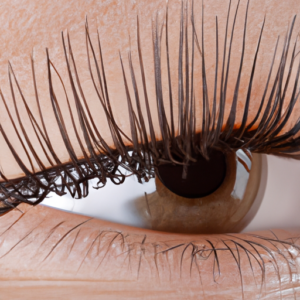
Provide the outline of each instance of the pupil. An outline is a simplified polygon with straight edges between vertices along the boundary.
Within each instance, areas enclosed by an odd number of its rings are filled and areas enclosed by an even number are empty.
[[[183,166],[181,165],[164,164],[157,167],[157,175],[162,183],[172,192],[180,196],[187,198],[197,198],[206,196],[212,193],[218,189],[224,180],[226,173],[226,158],[223,152],[211,148],[209,152],[209,160],[207,160],[201,155],[196,156],[197,162],[189,162],[187,169],[187,175],[186,179],[182,179],[183,170]]]

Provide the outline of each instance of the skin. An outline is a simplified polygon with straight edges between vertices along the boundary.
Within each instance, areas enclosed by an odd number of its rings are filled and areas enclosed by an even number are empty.
[[[135,297],[147,299],[242,299],[256,299],[259,294],[262,299],[297,299],[299,292],[299,230],[276,230],[258,233],[266,239],[249,234],[232,235],[179,235],[134,228],[55,210],[43,206],[31,207],[25,204],[0,218],[0,260],[1,294],[5,298],[47,298],[61,295],[75,299],[114,299],[118,298],[131,299]],[[52,140],[61,160],[66,163],[69,159],[56,125],[49,98],[45,60],[45,47],[50,48],[50,56],[66,84],[67,93],[70,93],[59,32],[68,29],[70,34],[76,61],[89,104],[94,107],[93,114],[96,124],[109,144],[112,143],[107,126],[86,70],[84,27],[86,14],[88,18],[91,36],[95,38],[97,25],[100,30],[111,99],[117,122],[125,131],[129,132],[126,102],[118,99],[124,99],[124,88],[117,49],[126,59],[129,46],[128,31],[131,37],[133,58],[137,55],[135,45],[136,15],[138,10],[141,26],[141,37],[150,100],[154,99],[153,65],[151,39],[151,19],[158,9],[165,9],[165,1],[139,1],[133,4],[128,1],[102,2],[81,2],[68,0],[56,2],[24,0],[21,4],[3,0],[0,13],[2,53],[0,59],[0,83],[3,94],[7,99],[9,107],[13,110],[7,76],[7,60],[10,60],[33,113],[37,114],[30,65],[30,54],[33,48],[42,110],[48,114],[45,120]],[[267,20],[254,84],[253,99],[249,114],[253,117],[263,91],[278,33],[283,37],[292,18],[299,8],[297,1],[254,1],[250,3],[249,22],[244,68],[245,74],[249,74],[263,17],[267,13]],[[228,3],[224,1],[205,1],[205,33],[208,85],[212,87],[215,53],[208,49],[215,49],[215,15],[219,16],[219,31],[224,32]],[[240,51],[246,2],[242,1],[240,8],[242,12],[237,19],[227,97],[229,104],[232,98],[240,59]],[[180,3],[173,1],[170,5],[170,32],[172,75],[176,97],[176,68]],[[13,158],[2,136],[0,136],[1,153],[0,165],[7,178],[12,179],[23,175]],[[21,157],[29,165],[2,103],[0,107],[0,120]],[[245,76],[241,81],[238,107],[241,113],[237,118],[237,125],[242,115],[249,77]],[[21,115],[33,144],[37,144],[29,122],[19,101]],[[77,157],[83,156],[71,129],[70,134]],[[64,94],[56,77],[57,94],[59,99],[64,99]],[[72,127],[70,118],[65,114],[66,127]],[[195,15],[201,13],[201,5],[195,5]],[[299,114],[297,106],[289,126]],[[294,38],[300,25],[296,20]],[[46,159],[37,146],[39,154],[46,164]],[[198,70],[195,74],[196,81],[202,74]],[[61,101],[62,109],[66,110],[66,102]],[[219,43],[223,45],[223,37],[221,33]],[[220,276],[217,265],[217,257],[220,264]],[[155,110],[155,103],[151,100],[151,107]],[[288,89],[287,99],[292,92]],[[199,18],[197,25],[201,28]]]
[[[17,298],[22,294],[33,299],[42,297],[47,298],[56,295],[68,295],[73,299],[113,299],[117,298],[128,299],[135,297],[146,299],[166,299],[241,299],[244,294],[244,299],[255,299],[260,294],[262,299],[297,299],[299,291],[299,281],[295,275],[299,273],[299,231],[278,230],[267,232],[259,232],[255,234],[213,235],[199,235],[173,234],[130,227],[55,210],[44,206],[31,207],[20,205],[23,214],[16,210],[1,218],[1,249],[0,253],[1,275],[1,294]],[[242,247],[248,250],[248,254],[251,258],[253,273],[246,253]],[[219,275],[216,258],[221,266]],[[216,250],[218,256],[214,255],[212,244]],[[238,275],[240,266],[242,276]],[[262,278],[264,273],[265,279],[262,285]],[[243,289],[240,287],[243,280]]]

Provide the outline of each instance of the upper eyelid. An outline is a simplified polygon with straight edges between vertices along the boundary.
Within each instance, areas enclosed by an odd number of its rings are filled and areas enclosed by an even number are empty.
[[[70,157],[73,157],[73,164],[67,166],[59,166],[63,172],[65,172],[67,168],[71,168],[69,171],[69,178],[73,177],[70,173],[71,172],[70,170],[74,168],[74,166],[76,170],[76,165],[78,164],[78,160],[72,149],[72,144],[68,142],[67,130],[65,129],[64,128],[63,122],[57,122],[61,124],[60,126],[62,129],[62,133],[66,134],[65,138],[66,142],[67,148],[69,148]],[[119,155],[121,152],[125,153],[129,150],[125,147],[124,146],[123,141],[120,137],[122,136],[122,133],[115,122],[113,120],[111,115],[108,119],[115,129],[111,132],[116,132],[116,138],[118,147]],[[87,139],[86,137],[84,141],[84,137],[81,142],[87,142],[89,143],[89,138],[88,134],[92,134],[92,130],[88,132],[89,128],[86,126],[81,124],[81,129],[86,132]],[[85,184],[82,190],[78,187],[78,183],[76,187],[75,183],[76,188],[75,190],[76,192],[72,194],[75,196],[77,191],[79,198],[82,194],[81,193],[81,190],[84,194],[86,190],[87,192],[87,188]],[[58,102],[53,98],[52,104],[57,114],[57,119],[63,120],[64,119],[58,115],[60,114],[58,109],[55,109],[55,106],[58,107]],[[81,113],[80,112],[78,116],[84,121],[84,116],[82,119],[81,115],[84,111],[82,110],[83,103],[77,101],[77,104],[79,108],[79,112],[81,109]],[[89,157],[87,155],[86,157],[86,161],[82,163],[86,166],[90,165],[89,166],[89,168],[93,168],[93,162],[92,165],[89,161]],[[127,82],[127,80],[129,85],[130,77],[127,75],[124,80],[125,86],[125,91]],[[145,164],[145,160],[144,163],[144,167],[148,168],[148,172],[150,171],[151,165],[149,162]],[[23,183],[23,188],[28,185],[28,179],[22,179]],[[134,120],[134,114],[130,107],[131,103],[132,102],[128,102],[129,104],[129,111],[132,115]],[[132,127],[133,131],[132,130],[133,134],[132,138],[135,139],[135,135],[134,131],[138,132],[137,131],[137,128]],[[78,82],[76,76],[71,79],[76,83],[76,81],[78,85],[81,82]],[[107,110],[108,114],[108,115],[112,113],[109,110],[109,108],[105,108],[106,103],[104,106],[104,110]],[[132,159],[127,155],[126,159],[125,157],[125,162],[128,162]],[[94,150],[91,148],[86,152],[88,153],[88,151],[90,156]],[[85,172],[84,170],[78,171],[78,168],[77,170],[77,175]],[[51,69],[51,62],[52,61],[48,60],[48,64],[50,71]],[[45,193],[43,194],[45,195],[39,195],[39,200],[40,200],[47,194]],[[12,190],[15,194],[16,189],[16,186],[17,185],[13,186]],[[14,75],[12,70],[10,70],[11,77],[14,79]],[[145,175],[144,171],[147,169],[144,169],[140,175],[141,176],[145,176]],[[41,189],[45,191],[45,186],[38,184],[38,185],[43,188]],[[77,96],[80,96],[81,93],[79,89],[79,91],[77,91]],[[83,175],[83,177],[81,176],[80,182],[87,175]],[[102,66],[100,62],[99,63],[99,69],[101,70]],[[92,138],[93,141],[97,143],[99,141]],[[92,126],[91,122],[90,122],[85,123],[90,125],[88,126]],[[5,132],[2,128],[2,134],[5,135]],[[130,101],[134,102],[134,96],[132,96],[132,100]],[[165,129],[162,130],[163,127],[161,127],[161,131],[163,134],[164,130]],[[102,167],[102,176],[103,174],[103,170],[105,170],[106,169]],[[70,52],[71,48],[69,48],[69,55],[73,52]],[[112,174],[111,174],[111,178],[112,178],[116,175]],[[13,88],[15,92],[19,89]],[[9,144],[9,140],[7,137],[7,144]],[[103,183],[105,183],[105,179],[103,180],[103,175],[102,178]],[[18,82],[16,78],[15,84],[19,83]],[[41,128],[38,128],[37,132],[39,132]],[[160,147],[164,147],[163,143],[162,145],[161,143]],[[125,177],[121,177],[121,182],[124,178]],[[16,153],[15,157],[17,158],[18,154]],[[40,181],[36,179],[38,178],[36,178],[33,180],[37,180],[36,182]],[[91,121],[88,116],[87,120]],[[10,184],[10,188],[12,187],[11,184],[12,182],[8,184]],[[159,43],[158,39],[157,41],[156,39],[156,43]],[[169,155],[169,159],[173,159]],[[101,166],[101,162],[100,165],[98,163],[98,167]],[[131,167],[131,171],[135,169]],[[143,120],[138,120],[141,122],[140,127],[142,123],[141,121]],[[148,137],[145,134],[144,138]],[[76,180],[72,179],[74,183]],[[152,143],[154,140],[156,139],[152,139]],[[13,151],[13,149],[11,146],[11,150]],[[154,158],[156,154],[154,152]],[[54,70],[53,75],[56,71]],[[97,172],[93,175],[94,176],[95,176]],[[151,155],[153,155],[150,150]],[[86,151],[84,148],[83,151]],[[104,73],[102,73],[103,77]],[[136,161],[134,165],[136,165]],[[7,197],[7,194],[6,196],[3,197]],[[193,99],[190,100],[193,101]],[[160,107],[163,108],[163,106]],[[110,157],[113,158],[113,156]],[[68,47],[67,45],[66,48]],[[192,106],[192,101],[191,104]],[[146,121],[146,116],[145,119]],[[86,144],[85,147],[87,146]],[[115,158],[116,159],[117,155]]]

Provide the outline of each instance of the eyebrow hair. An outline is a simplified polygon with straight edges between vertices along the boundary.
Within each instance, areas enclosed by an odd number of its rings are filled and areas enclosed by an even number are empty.
[[[50,99],[57,123],[71,162],[66,164],[60,161],[48,135],[38,99],[33,56],[32,61],[33,82],[42,126],[38,124],[28,105],[11,64],[8,72],[14,107],[17,117],[16,122],[12,117],[3,94],[0,95],[15,131],[31,166],[31,170],[26,165],[15,150],[1,123],[0,131],[14,158],[26,176],[8,180],[0,170],[0,175],[3,180],[0,184],[0,199],[4,206],[3,210],[8,211],[20,203],[39,204],[51,191],[63,196],[67,189],[73,197],[80,198],[88,195],[88,179],[98,178],[103,187],[109,178],[116,184],[122,184],[126,177],[120,170],[120,166],[136,176],[140,182],[155,176],[154,167],[167,162],[186,165],[194,159],[194,153],[199,153],[206,158],[209,147],[233,151],[241,148],[260,153],[269,153],[297,158],[293,153],[298,151],[300,138],[295,136],[300,128],[299,120],[286,132],[282,134],[292,113],[299,96],[298,83],[300,68],[299,63],[293,87],[293,93],[284,113],[283,107],[296,56],[297,37],[294,45],[289,67],[288,60],[296,15],[292,20],[286,34],[279,64],[274,81],[270,84],[278,43],[278,39],[261,103],[253,120],[248,124],[248,111],[251,100],[251,92],[259,48],[264,29],[265,19],[263,21],[253,62],[242,122],[239,128],[235,129],[235,120],[239,87],[245,50],[249,1],[248,0],[245,18],[242,50],[239,71],[235,86],[235,91],[229,115],[224,125],[226,101],[232,42],[234,34],[235,22],[239,7],[239,1],[234,13],[234,21],[230,32],[229,49],[227,53],[227,39],[228,23],[226,28],[224,44],[219,105],[217,114],[217,60],[212,112],[209,106],[206,82],[203,12],[202,7],[202,37],[200,42],[195,27],[194,12],[192,3],[190,19],[192,30],[192,57],[189,57],[188,27],[189,19],[187,3],[182,2],[180,18],[178,82],[179,94],[178,104],[179,110],[177,136],[170,125],[166,113],[166,103],[162,95],[161,53],[163,32],[165,34],[170,110],[171,114],[170,119],[174,122],[168,46],[168,5],[165,18],[166,30],[156,18],[153,24],[153,43],[156,96],[159,124],[159,134],[155,132],[148,100],[141,44],[139,33],[139,21],[137,16],[137,45],[142,84],[147,112],[147,119],[150,132],[146,130],[146,117],[141,111],[141,103],[130,51],[128,55],[129,71],[136,104],[136,111],[133,106],[133,100],[129,90],[129,81],[124,71],[123,59],[120,54],[120,62],[123,74],[125,95],[127,99],[131,136],[127,136],[116,123],[110,101],[99,32],[97,36],[97,42],[100,64],[97,60],[95,48],[91,40],[87,21],[85,28],[88,66],[92,82],[105,115],[115,147],[109,147],[94,123],[80,82],[69,35],[62,34],[62,40],[69,81],[83,138],[81,139],[74,123],[75,116],[72,111],[64,82],[50,58],[48,49],[46,50]],[[73,127],[84,158],[79,160],[72,146],[52,81],[54,75],[58,77],[65,92],[66,100]],[[194,73],[195,44],[200,54],[202,65],[202,87],[203,93],[202,102],[203,110],[201,132],[196,132],[197,124],[193,77],[188,76],[184,78],[184,74]],[[43,165],[26,133],[15,98],[15,86],[22,100],[38,141],[51,165],[48,169]],[[218,20],[216,17],[216,52],[219,53],[218,36]],[[33,158],[42,170],[36,173],[33,166]],[[93,75],[90,57],[91,53],[97,75]],[[22,141],[21,134],[25,137],[28,149]],[[287,67],[289,68],[287,78],[283,79]],[[231,5],[230,1],[227,18],[228,22]],[[265,94],[271,89],[269,99]],[[17,128],[16,123],[21,127],[21,133]],[[131,146],[126,146],[125,141],[129,142]],[[188,62],[192,60],[191,70]],[[267,101],[264,111],[262,105]],[[176,161],[175,156],[181,158]]]

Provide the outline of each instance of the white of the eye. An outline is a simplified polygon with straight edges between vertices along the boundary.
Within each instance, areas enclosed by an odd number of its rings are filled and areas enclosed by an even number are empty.
[[[262,180],[257,197],[262,199],[260,206],[256,214],[250,223],[244,228],[243,232],[261,230],[267,230],[271,228],[300,228],[300,222],[300,161],[271,155],[263,155]]]
[[[137,198],[144,197],[145,192],[149,194],[155,191],[155,179],[150,179],[149,183],[139,184],[135,176],[129,176],[123,184],[117,185],[113,184],[109,179],[104,188],[98,189],[94,189],[93,186],[96,186],[98,180],[96,179],[90,181],[90,188],[88,197],[81,199],[74,199],[68,194],[62,197],[57,196],[55,193],[50,193],[49,198],[44,200],[42,204],[56,208],[76,213],[114,222],[143,228],[147,227],[136,208],[134,202]],[[122,173],[127,171],[121,169]]]
[[[287,228],[300,227],[300,161],[268,155],[263,155],[262,160],[262,171],[261,182],[257,196],[257,200],[250,211],[248,215],[255,215],[248,225],[244,228],[243,232],[268,229],[273,228]],[[138,198],[143,197],[145,192],[149,194],[155,190],[155,183],[153,178],[148,184],[139,184],[133,176],[126,179],[124,183],[118,186],[108,181],[104,189],[95,190],[91,187],[96,185],[97,180],[91,181],[90,193],[87,198],[79,200],[75,200],[69,195],[60,197],[53,193],[49,195],[49,198],[43,201],[44,205],[110,221],[138,227],[148,228],[136,209],[133,201]]]

